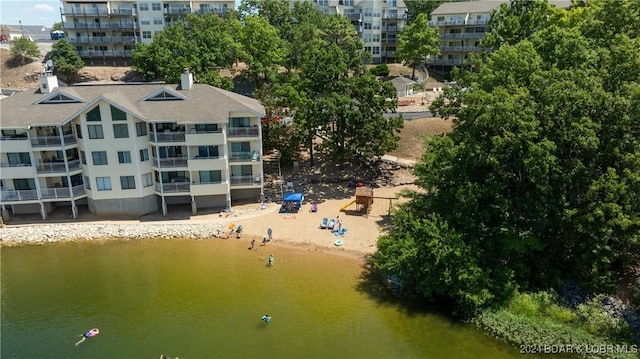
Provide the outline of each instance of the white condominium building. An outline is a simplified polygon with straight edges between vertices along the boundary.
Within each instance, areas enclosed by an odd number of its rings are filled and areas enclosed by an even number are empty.
[[[485,37],[488,30],[487,26],[492,12],[497,9],[504,3],[509,3],[509,0],[478,0],[474,1],[456,1],[443,3],[431,13],[430,26],[439,28],[440,38],[440,56],[427,60],[427,64],[449,68],[462,65],[468,59],[470,54],[488,50],[480,47],[480,41]],[[557,7],[566,9],[571,6],[571,0],[551,0],[548,2]]]
[[[235,5],[235,0],[202,0],[198,1],[178,0],[149,0],[145,1],[127,0],[62,0],[63,5],[60,10],[63,21],[63,26],[69,42],[76,47],[79,55],[90,65],[130,65],[131,53],[136,43],[150,43],[155,35],[176,21],[183,20],[186,14],[193,13],[202,14],[211,13],[224,15],[227,10],[234,9]]]
[[[339,14],[348,17],[364,43],[365,50],[371,54],[373,63],[389,63],[396,62],[395,55],[398,43],[397,38],[399,32],[405,26],[407,19],[407,8],[403,0],[302,0],[312,2],[326,14]],[[292,0],[292,4],[298,0]]]
[[[193,214],[200,208],[230,207],[235,200],[257,200],[263,193],[261,118],[265,115],[263,106],[256,100],[204,84],[194,84],[192,75],[185,70],[178,85],[161,84],[83,85],[58,87],[56,76],[45,73],[40,77],[40,89],[21,92],[1,100],[2,118],[0,125],[0,201],[3,217],[29,213],[40,213],[44,220],[55,207],[67,207],[74,218],[78,217],[79,205],[98,215],[126,214],[135,217],[160,210],[165,216],[174,204],[190,204]]]

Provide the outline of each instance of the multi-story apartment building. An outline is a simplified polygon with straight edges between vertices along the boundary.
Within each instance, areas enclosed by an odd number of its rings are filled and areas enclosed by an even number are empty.
[[[487,50],[480,47],[480,41],[485,37],[488,30],[487,27],[492,11],[499,8],[502,3],[508,3],[510,0],[475,0],[477,1],[451,2],[443,3],[431,13],[430,26],[439,28],[440,38],[440,56],[427,60],[427,64],[447,68],[461,65],[468,59],[470,54]],[[549,2],[558,7],[568,9],[571,5],[571,0],[550,0]]]
[[[371,54],[373,63],[384,63],[395,62],[395,53],[398,42],[397,37],[400,30],[404,27],[407,20],[407,8],[403,0],[305,0],[312,2],[326,14],[340,14],[349,18],[364,43],[365,50]],[[292,4],[298,0],[292,0]]]
[[[197,1],[181,0],[67,0],[62,0],[63,6],[60,10],[63,20],[63,26],[70,43],[75,46],[81,58],[91,65],[129,65],[132,51],[136,43],[149,43],[157,33],[161,32],[165,27],[183,19],[188,13],[213,13],[224,15],[227,10],[235,8],[235,0],[201,0]]]
[[[40,213],[44,220],[55,207],[67,206],[75,219],[79,206],[86,206],[90,212],[101,215],[122,214],[136,216],[161,210],[165,216],[173,204],[190,204],[194,214],[199,208],[216,207],[230,207],[233,201],[244,199],[254,200],[263,195],[262,148],[260,119],[264,116],[264,107],[256,100],[204,84],[194,84],[192,75],[186,71],[181,76],[181,84],[78,85],[58,88],[56,76],[45,73],[40,77],[40,90],[20,92],[1,100],[2,118],[0,125],[0,204],[4,215]]]

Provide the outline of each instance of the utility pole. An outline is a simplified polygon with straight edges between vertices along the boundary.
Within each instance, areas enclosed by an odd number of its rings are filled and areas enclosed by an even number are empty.
[[[21,29],[21,34],[23,38],[24,36],[24,32],[21,20],[19,20],[20,27]]]

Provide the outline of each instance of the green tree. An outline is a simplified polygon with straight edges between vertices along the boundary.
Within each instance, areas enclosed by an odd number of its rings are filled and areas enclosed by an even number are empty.
[[[276,73],[281,65],[284,61],[286,54],[285,42],[281,39],[276,28],[269,24],[266,19],[259,16],[251,15],[244,17],[244,25],[239,32],[238,39],[239,48],[238,59],[246,63],[248,67],[245,72],[253,81],[258,87],[261,87],[263,79]]]
[[[65,39],[61,39],[52,46],[53,52],[52,50],[51,58],[53,61],[55,71],[63,74],[67,81],[72,82],[80,69],[84,67],[84,63],[73,46]]]
[[[429,56],[434,56],[439,54],[439,33],[437,28],[429,26],[427,15],[423,14],[419,14],[411,24],[404,27],[398,36],[398,48],[396,52],[396,57],[402,61],[407,63],[413,67],[412,78],[415,78],[415,66],[417,66]]]
[[[60,31],[64,30],[63,27],[63,23],[61,22],[55,22],[53,25],[51,30],[55,31],[56,30],[62,30]]]
[[[552,24],[560,22],[564,15],[563,10],[549,4],[548,0],[512,0],[508,3],[502,3],[499,8],[493,11],[487,27],[490,31],[482,41],[480,46],[496,49],[505,44],[509,44],[513,45],[522,40],[527,39],[537,31],[543,29]]]
[[[408,287],[425,296],[441,295],[455,299],[464,313],[471,313],[505,299],[517,288],[525,290],[551,287],[567,279],[577,280],[591,290],[605,291],[616,286],[630,267],[640,262],[640,123],[639,117],[640,77],[634,66],[638,63],[637,38],[629,38],[627,33],[612,34],[613,43],[603,44],[577,22],[569,21],[543,27],[518,42],[508,41],[484,59],[479,59],[477,70],[472,73],[457,72],[457,80],[465,90],[450,88],[432,108],[452,118],[455,130],[445,138],[437,137],[428,142],[428,150],[416,167],[417,183],[425,191],[409,193],[410,201],[396,210],[391,229],[378,240],[378,250],[370,262],[388,275],[395,275]]]
[[[406,0],[405,3],[407,7],[408,16],[408,20],[411,24],[420,14],[425,14],[429,19],[431,12],[437,8],[443,3],[451,1],[452,0]]]
[[[32,62],[34,58],[38,57],[40,54],[38,47],[36,43],[31,41],[25,37],[18,37],[10,41],[12,42],[10,46],[12,57],[12,61],[18,64],[24,64]]]
[[[215,14],[198,15],[188,14],[185,22],[178,22],[164,29],[162,33],[156,35],[151,44],[139,44],[133,52],[132,67],[147,79],[161,79],[165,81],[174,83],[179,81],[179,77],[184,68],[189,68],[200,82],[228,89],[234,88],[229,79],[221,77],[219,73],[220,69],[230,68],[237,55],[237,44],[232,34],[233,31],[237,31],[239,27],[239,21],[232,16],[226,20]]]

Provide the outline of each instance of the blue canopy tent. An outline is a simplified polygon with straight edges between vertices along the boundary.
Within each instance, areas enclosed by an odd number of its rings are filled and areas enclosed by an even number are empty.
[[[289,193],[285,195],[282,206],[280,212],[283,213],[297,213],[301,207],[304,197],[303,193]]]

